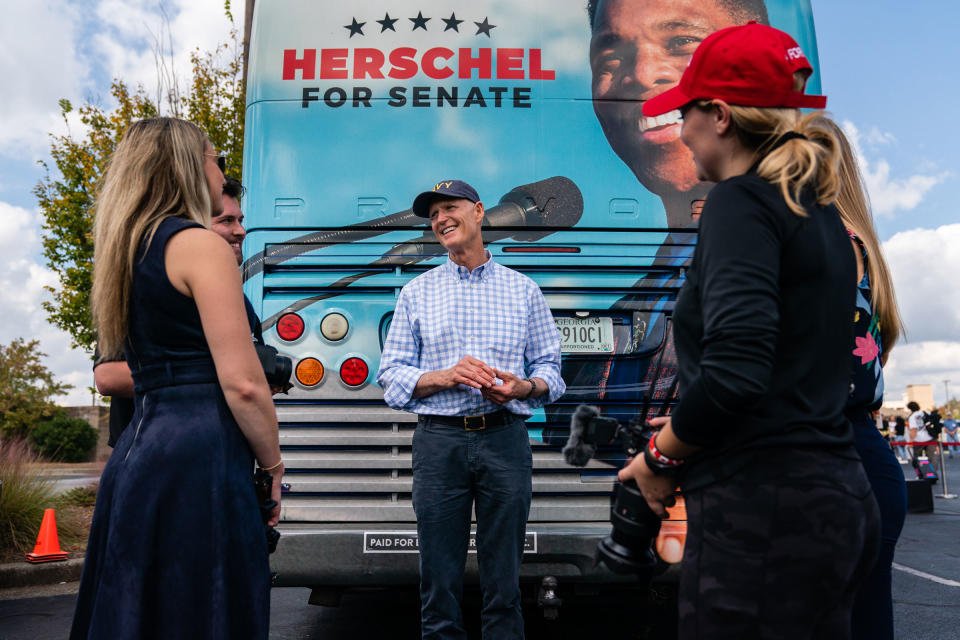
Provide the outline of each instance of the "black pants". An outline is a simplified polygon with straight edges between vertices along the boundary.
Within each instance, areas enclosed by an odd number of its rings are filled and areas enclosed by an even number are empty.
[[[524,548],[525,528],[531,501],[532,454],[527,429],[521,417],[514,415],[507,424],[469,432],[460,427],[445,426],[421,417],[413,437],[413,504],[417,519],[420,553],[421,627],[424,640],[467,640],[461,609],[464,569],[470,536],[471,510],[475,509],[477,521],[476,537],[483,604],[481,614],[483,639],[523,640],[524,634],[519,574]]]
[[[876,560],[880,535],[877,504],[860,462],[817,451],[783,451],[758,452],[756,463],[725,480],[685,494],[688,524],[679,595],[680,639],[821,639],[842,640],[850,637],[850,616],[854,595]]]

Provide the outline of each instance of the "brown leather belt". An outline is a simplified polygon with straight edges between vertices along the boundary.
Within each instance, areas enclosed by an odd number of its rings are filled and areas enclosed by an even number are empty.
[[[463,416],[424,415],[423,418],[428,419],[433,423],[446,426],[463,428],[466,431],[477,431],[492,427],[501,426],[510,422],[515,416],[507,410],[503,409],[498,411],[486,414]]]

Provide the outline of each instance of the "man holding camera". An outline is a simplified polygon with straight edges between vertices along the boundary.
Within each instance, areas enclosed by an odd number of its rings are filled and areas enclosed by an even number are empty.
[[[566,389],[560,374],[560,339],[553,318],[540,290],[531,279],[495,262],[482,243],[481,227],[485,210],[476,191],[463,181],[447,180],[415,197],[413,213],[428,219],[439,242],[449,253],[446,262],[408,282],[401,291],[383,352],[377,380],[390,407],[420,414],[413,440],[413,505],[417,518],[420,557],[422,638],[466,639],[460,604],[473,505],[477,516],[477,547],[483,595],[482,620],[484,638],[523,639],[519,575],[532,490],[531,480],[532,454],[524,420],[534,409],[559,398]]]

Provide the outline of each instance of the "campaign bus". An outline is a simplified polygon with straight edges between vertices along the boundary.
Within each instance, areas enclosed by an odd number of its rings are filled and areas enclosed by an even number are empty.
[[[411,442],[417,416],[387,408],[375,377],[398,295],[408,281],[446,259],[428,224],[410,211],[414,196],[442,180],[461,179],[476,187],[485,206],[484,240],[494,260],[531,277],[545,294],[561,336],[566,394],[527,421],[533,453],[533,491],[521,578],[527,586],[550,574],[564,585],[618,585],[636,578],[612,574],[596,557],[597,543],[610,533],[611,490],[625,454],[616,441],[600,447],[584,468],[567,465],[562,454],[574,408],[584,402],[625,423],[669,413],[678,396],[670,314],[696,241],[695,211],[711,186],[697,181],[691,155],[679,139],[679,113],[646,119],[641,102],[676,84],[697,44],[714,30],[756,19],[789,32],[819,69],[809,0],[591,0],[344,3],[286,0],[255,3],[250,14],[243,180],[247,189],[244,288],[263,322],[265,340],[294,361],[293,390],[276,398],[285,474],[278,550],[270,557],[276,586],[312,586],[312,603],[334,603],[345,589],[418,584],[417,533],[411,498]],[[660,560],[654,580],[674,579],[686,535],[682,501],[663,525],[654,546]],[[467,579],[477,581],[476,553],[468,553]],[[808,93],[821,92],[817,72],[808,81]]]

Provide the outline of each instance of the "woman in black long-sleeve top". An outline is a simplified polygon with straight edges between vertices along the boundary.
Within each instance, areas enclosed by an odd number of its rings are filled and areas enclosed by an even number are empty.
[[[680,590],[680,638],[848,638],[853,595],[876,557],[878,538],[877,506],[855,450],[851,427],[843,413],[849,389],[856,264],[845,229],[832,202],[837,192],[837,139],[799,112],[802,107],[822,108],[826,98],[802,94],[811,68],[799,46],[787,34],[763,25],[750,24],[719,31],[701,42],[678,86],[644,103],[644,115],[655,116],[678,107],[683,117],[681,138],[693,152],[699,178],[716,182],[703,211],[698,246],[674,312],[681,398],[672,416],[652,421],[662,428],[645,452],[619,473],[621,481],[635,479],[651,507],[660,514],[678,484],[683,487],[689,519]]]

